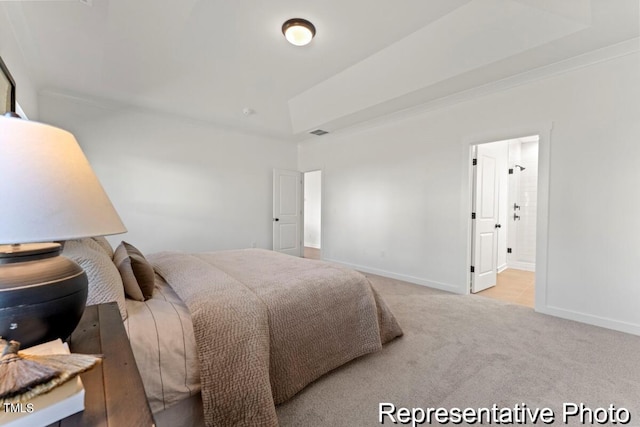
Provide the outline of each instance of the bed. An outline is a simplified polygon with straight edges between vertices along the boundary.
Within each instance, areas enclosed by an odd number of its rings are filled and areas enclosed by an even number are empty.
[[[200,253],[162,252],[145,257],[131,245],[122,244],[114,251],[105,239],[93,239],[67,242],[63,254],[79,262],[90,278],[88,304],[114,301],[118,303],[152,410],[158,425],[227,425],[278,426],[275,406],[289,399],[317,378],[358,357],[379,350],[383,344],[401,335],[402,331],[391,312],[363,275],[330,263],[293,257],[266,250],[253,249]]]

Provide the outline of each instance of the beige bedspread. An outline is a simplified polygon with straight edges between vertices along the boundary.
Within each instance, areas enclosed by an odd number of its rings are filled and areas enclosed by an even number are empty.
[[[275,405],[288,399],[318,377],[359,356],[379,350],[383,343],[403,334],[394,317],[363,275],[332,264],[293,257],[266,250],[249,249],[196,254],[164,252],[149,257],[158,273],[172,286],[191,312],[199,357],[205,421],[210,426],[278,426]]]

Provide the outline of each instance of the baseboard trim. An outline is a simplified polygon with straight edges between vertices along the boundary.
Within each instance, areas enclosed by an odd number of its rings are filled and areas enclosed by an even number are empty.
[[[465,290],[461,290],[459,286],[449,284],[425,279],[419,278],[412,276],[388,271],[371,267],[354,264],[332,259],[325,258],[324,261],[335,263],[361,272],[373,274],[389,278],[403,281],[415,284],[437,289],[458,294],[464,294]]]
[[[514,269],[527,271],[531,272],[535,272],[535,264],[533,263],[519,262],[512,262],[508,263],[507,268],[511,268]]]
[[[500,265],[497,269],[497,272],[498,274],[504,271],[510,267],[506,264],[505,264],[501,266]]]
[[[536,312],[565,319],[627,333],[640,336],[640,325],[599,316],[596,316],[552,306],[547,306],[541,307],[536,304]],[[454,285],[415,277],[409,275],[396,273],[380,269],[346,262],[333,259],[323,259],[326,261],[341,265],[345,267],[364,272],[428,287],[458,294],[464,294],[466,290]]]
[[[591,325],[605,328],[635,335],[640,335],[640,325],[604,317],[591,315],[583,313],[551,306],[547,306],[540,308],[536,307],[536,311],[540,313]]]

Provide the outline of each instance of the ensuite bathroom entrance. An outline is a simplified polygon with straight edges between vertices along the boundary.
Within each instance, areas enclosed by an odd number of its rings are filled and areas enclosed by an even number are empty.
[[[476,145],[472,147],[474,155],[472,194],[473,194],[472,231],[472,275],[471,292],[479,295],[527,306],[533,308],[535,299],[536,229],[539,137],[537,135]]]

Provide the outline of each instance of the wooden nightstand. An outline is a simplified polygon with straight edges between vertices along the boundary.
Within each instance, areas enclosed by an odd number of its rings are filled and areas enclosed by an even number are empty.
[[[85,391],[85,410],[51,425],[58,427],[85,426],[103,426],[122,427],[133,426],[150,427],[155,425],[153,418],[144,390],[142,382],[116,303],[109,303],[87,307],[78,326],[72,334],[69,343],[72,352],[104,355],[103,362],[81,376]]]

